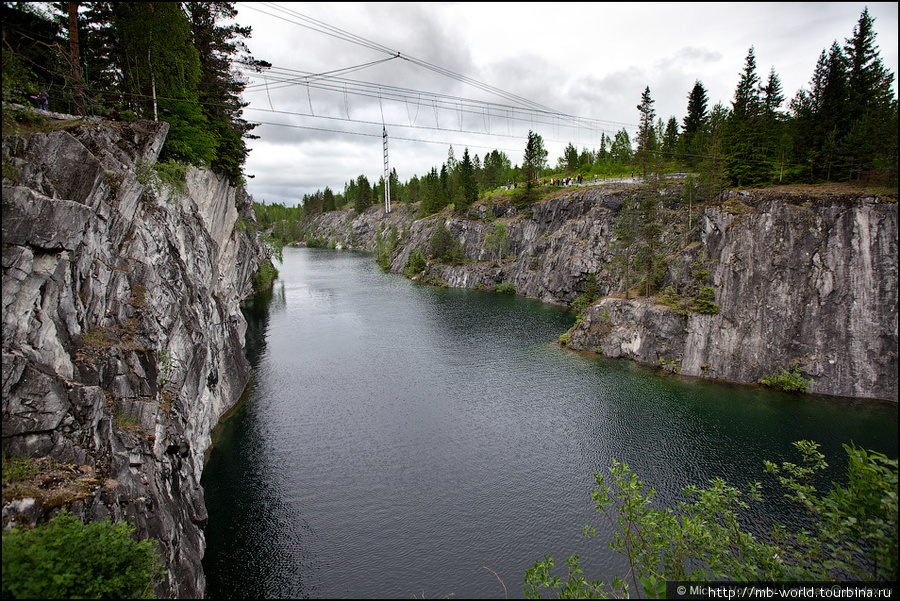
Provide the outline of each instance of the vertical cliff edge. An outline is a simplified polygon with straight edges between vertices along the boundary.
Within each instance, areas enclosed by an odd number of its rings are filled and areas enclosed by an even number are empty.
[[[158,179],[153,168],[169,128],[165,122],[118,123],[86,119],[54,123],[57,131],[16,135],[3,139],[2,270],[2,440],[5,454],[50,458],[70,476],[29,498],[4,499],[3,521],[40,523],[64,506],[86,520],[109,517],[135,524],[139,536],[156,538],[168,575],[155,592],[162,597],[203,597],[205,582],[201,562],[205,546],[203,530],[207,518],[199,476],[214,424],[238,400],[251,374],[243,352],[246,325],[238,303],[252,292],[252,279],[265,255],[246,225],[254,222],[250,197],[211,171],[189,168],[183,181]]]

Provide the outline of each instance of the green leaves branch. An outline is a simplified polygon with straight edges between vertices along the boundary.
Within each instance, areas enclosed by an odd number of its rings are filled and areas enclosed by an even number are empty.
[[[587,580],[578,566],[578,555],[568,558],[566,578],[553,575],[553,558],[546,556],[525,573],[525,596],[538,599],[542,592],[551,591],[561,598],[601,598],[629,596],[629,581],[641,596],[651,598],[665,596],[666,580],[699,581],[721,580],[756,581],[896,580],[898,567],[898,461],[876,452],[843,445],[848,455],[849,486],[834,485],[826,495],[820,494],[810,480],[828,465],[815,442],[799,441],[794,444],[802,458],[801,464],[765,462],[765,471],[777,477],[788,499],[806,509],[809,527],[792,530],[778,523],[754,526],[759,536],[747,531],[742,524],[752,503],[763,503],[760,483],[751,483],[744,492],[719,478],[711,481],[707,487],[687,486],[684,490],[690,501],[680,502],[676,510],[651,508],[654,493],[624,464],[614,460],[608,475],[595,474],[596,489],[591,492],[593,502],[615,531],[609,546],[627,559],[630,571],[627,580],[616,576],[610,584]],[[595,529],[586,526],[583,533],[590,538],[600,539]]]

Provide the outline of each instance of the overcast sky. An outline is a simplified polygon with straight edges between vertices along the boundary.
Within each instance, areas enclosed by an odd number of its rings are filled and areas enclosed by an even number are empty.
[[[611,136],[624,126],[634,136],[641,93],[649,85],[658,118],[685,117],[688,93],[698,79],[708,91],[710,109],[717,101],[729,106],[750,46],[754,47],[758,75],[765,81],[772,67],[779,76],[787,102],[809,82],[821,51],[850,37],[865,5],[875,20],[876,39],[884,65],[897,75],[897,3],[574,3],[250,3],[238,2],[238,23],[254,29],[248,45],[253,56],[274,64],[269,75],[251,77],[245,96],[247,121],[259,123],[246,166],[249,191],[257,202],[298,204],[304,195],[327,187],[341,193],[346,182],[364,173],[374,185],[383,173],[382,122],[388,130],[390,164],[403,182],[445,162],[451,145],[458,160],[466,149],[482,158],[494,148],[504,151],[514,164],[521,164],[529,128],[543,137],[553,166],[568,142],[589,150],[599,146],[602,131]],[[399,52],[401,57],[327,79],[298,79],[286,86],[285,75],[319,74],[390,58]],[[366,95],[355,93],[356,81],[400,88],[399,96],[370,87]],[[525,100],[541,105],[540,112],[513,110]],[[435,71],[449,72],[487,86],[469,84]],[[522,100],[490,93],[497,88]],[[332,36],[302,25],[331,30]],[[584,118],[577,126],[571,116]]]

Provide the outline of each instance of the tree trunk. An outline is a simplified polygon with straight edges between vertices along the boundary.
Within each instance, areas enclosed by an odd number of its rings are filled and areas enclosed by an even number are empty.
[[[83,74],[81,66],[79,43],[78,20],[78,12],[79,2],[68,2],[68,22],[72,85],[74,106],[75,113],[79,115],[84,115],[84,95]]]

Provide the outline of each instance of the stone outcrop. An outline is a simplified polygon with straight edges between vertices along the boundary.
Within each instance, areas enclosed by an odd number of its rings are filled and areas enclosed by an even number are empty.
[[[611,357],[629,357],[687,375],[750,383],[798,363],[804,378],[814,381],[809,391],[844,396],[898,400],[897,200],[884,201],[872,196],[775,197],[762,193],[730,192],[723,203],[705,207],[694,235],[696,244],[673,263],[695,261],[698,249],[706,249],[719,313],[680,315],[667,307],[644,300],[603,299],[591,307],[583,320],[570,331],[568,345],[581,350],[594,350]]]
[[[252,279],[264,257],[258,242],[235,226],[238,220],[254,221],[250,197],[210,171],[189,168],[183,185],[154,180],[152,170],[169,128],[162,122],[111,123],[87,119],[62,125],[57,131],[4,138],[2,285],[2,434],[5,453],[50,458],[79,468],[78,493],[37,508],[32,500],[18,500],[3,507],[4,523],[45,521],[61,505],[86,519],[128,519],[142,536],[156,539],[168,573],[156,592],[161,597],[203,597],[205,583],[201,563],[205,545],[202,529],[207,519],[200,476],[213,425],[239,398],[250,376],[243,350],[246,325],[238,303],[252,292]]]
[[[451,287],[492,289],[500,284],[513,284],[517,293],[561,306],[571,304],[584,290],[590,274],[595,273],[600,300],[584,312],[584,318],[567,335],[570,348],[639,360],[687,375],[749,383],[798,363],[813,392],[844,396],[897,399],[898,322],[897,317],[897,209],[896,198],[784,190],[729,192],[717,201],[693,210],[691,233],[667,260],[666,285],[678,291],[691,286],[691,266],[702,262],[707,272],[703,283],[712,289],[719,313],[709,314],[675,310],[658,298],[624,300],[619,274],[609,268],[616,256],[613,225],[622,203],[635,189],[631,183],[573,188],[547,200],[519,208],[510,202],[477,203],[462,217],[446,212],[416,221],[411,208],[402,206],[386,217],[382,207],[372,207],[359,217],[350,209],[318,216],[306,225],[309,233],[332,245],[375,251],[376,234],[396,227],[401,243],[391,256],[390,272],[401,273],[411,252],[426,254],[431,234],[442,223],[459,242],[467,261],[457,266],[429,261],[421,279]],[[484,246],[495,220],[505,224],[508,242],[502,257]],[[669,208],[684,211],[678,193],[670,193]]]

